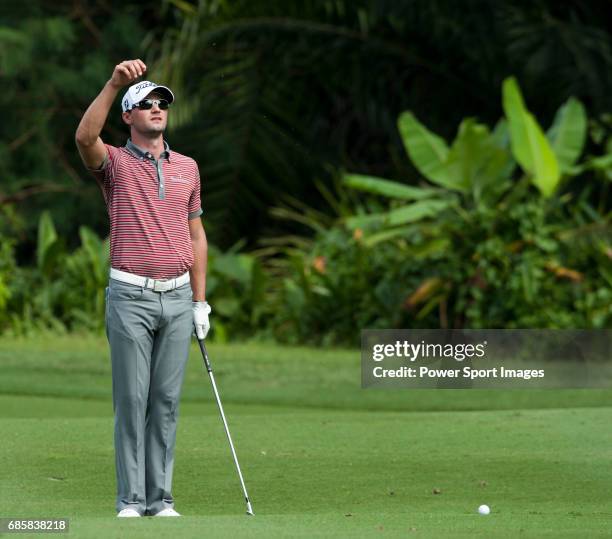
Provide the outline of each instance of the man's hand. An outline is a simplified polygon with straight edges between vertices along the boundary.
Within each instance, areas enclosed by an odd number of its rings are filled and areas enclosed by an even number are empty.
[[[208,316],[212,309],[206,301],[194,301],[192,303],[193,319],[197,338],[201,340],[205,339],[210,328],[209,316]]]
[[[114,87],[119,88],[127,85],[133,82],[145,73],[147,69],[146,65],[139,59],[134,60],[127,60],[120,63],[115,66],[112,76],[109,82]]]

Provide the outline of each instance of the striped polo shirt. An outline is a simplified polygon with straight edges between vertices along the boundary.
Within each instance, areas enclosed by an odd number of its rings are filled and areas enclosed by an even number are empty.
[[[124,148],[106,144],[107,155],[100,169],[92,171],[102,191],[110,219],[110,251],[111,267],[139,275],[157,279],[170,279],[185,273],[193,266],[194,258],[188,220],[198,218],[202,213],[200,195],[200,179],[197,164],[193,159],[171,150],[164,140],[165,149],[157,162],[149,152],[140,148],[128,140]]]

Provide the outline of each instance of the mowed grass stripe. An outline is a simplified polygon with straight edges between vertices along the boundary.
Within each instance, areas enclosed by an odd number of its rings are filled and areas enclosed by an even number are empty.
[[[290,407],[400,411],[555,408],[612,406],[612,390],[598,390],[361,390],[360,350],[331,350],[302,347],[282,347],[261,343],[231,345],[209,345],[209,352],[223,402]],[[111,402],[111,368],[107,342],[104,336],[71,337],[43,335],[36,339],[3,339],[0,343],[0,362],[2,369],[0,380],[0,394],[14,395],[63,397]],[[208,377],[204,369],[199,350],[194,342],[191,350],[181,399],[183,403],[208,403],[213,399]]]
[[[414,527],[427,537],[446,530],[455,534],[494,533],[496,537],[519,532],[580,529],[584,536],[596,536],[612,518],[608,500],[603,495],[612,480],[609,423],[610,409],[405,413],[383,412],[314,411],[271,415],[261,408],[255,414],[246,406],[232,405],[230,419],[237,448],[257,515],[253,524],[244,516],[244,504],[220,421],[214,414],[180,417],[174,486],[177,508],[186,515],[185,521],[170,523],[129,523],[129,536],[173,529],[180,536],[196,536],[198,525],[211,526],[207,533],[278,537],[374,536],[384,531],[400,536]],[[2,452],[2,513],[12,516],[68,516],[80,537],[127,531],[124,524],[107,524],[100,518],[114,519],[114,466],[111,417],[15,418],[1,421],[6,436]],[[494,513],[488,518],[474,514],[479,503],[489,503]],[[324,521],[326,529],[316,527]]]
[[[4,517],[70,517],[73,537],[149,537],[153,534],[170,534],[174,537],[552,537],[604,537],[612,527],[612,509],[606,494],[611,481],[612,435],[609,428],[612,391],[491,391],[461,390],[369,391],[361,389],[359,351],[279,347],[266,344],[210,346],[210,355],[257,517],[248,518],[226,440],[198,350],[193,346],[181,402],[173,493],[182,519],[116,519],[111,380],[107,345],[103,337],[42,337],[31,340],[2,340],[0,347],[3,375],[0,379],[0,420],[2,431],[0,493]],[[490,504],[493,514],[484,518],[475,512],[480,503]]]

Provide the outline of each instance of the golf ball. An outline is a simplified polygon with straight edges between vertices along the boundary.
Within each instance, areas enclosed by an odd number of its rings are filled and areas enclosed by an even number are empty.
[[[484,505],[480,505],[478,509],[478,513],[482,515],[489,515],[490,513],[490,509],[488,505],[482,504]]]

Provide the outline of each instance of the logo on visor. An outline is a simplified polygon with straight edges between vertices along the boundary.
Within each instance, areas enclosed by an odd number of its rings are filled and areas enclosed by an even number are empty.
[[[136,86],[134,90],[134,93],[137,94],[139,93],[141,89],[153,86],[156,86],[156,84],[152,82],[148,81],[144,81]]]

